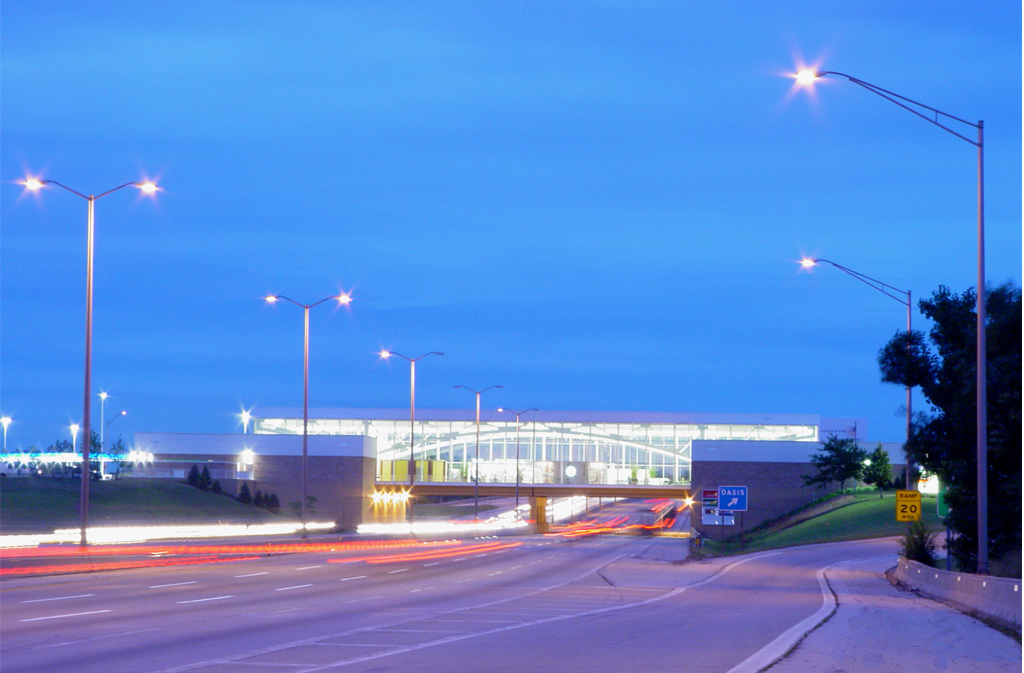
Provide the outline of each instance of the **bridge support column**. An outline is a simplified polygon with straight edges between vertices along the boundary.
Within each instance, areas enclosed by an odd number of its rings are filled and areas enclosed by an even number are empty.
[[[547,533],[549,529],[547,518],[547,497],[539,496],[533,496],[529,498],[530,510],[530,517],[534,524],[534,533]]]

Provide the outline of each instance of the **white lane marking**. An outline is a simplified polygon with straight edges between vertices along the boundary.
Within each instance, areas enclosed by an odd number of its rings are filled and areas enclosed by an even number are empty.
[[[265,575],[269,574],[269,571],[260,572],[240,575],[235,576],[235,578],[244,578],[258,576]]]
[[[298,571],[313,569],[321,568],[323,566],[319,565],[315,565],[313,566],[309,566],[296,568],[295,570]]]
[[[26,600],[20,602],[24,603],[35,603],[44,602],[65,600],[96,596],[91,593],[87,594],[49,598]]]
[[[91,615],[111,612],[111,610],[104,610],[92,611],[77,613],[73,613],[26,619],[18,620],[21,622],[32,622],[56,619],[60,619],[81,616]]]
[[[497,572],[489,573],[488,576],[492,576],[502,574],[503,571],[495,571]]]
[[[439,565],[439,562],[432,562],[434,563],[429,563],[424,565],[424,567],[428,567],[435,566]]]
[[[180,604],[184,604],[204,602],[220,600],[233,598],[233,595],[222,595],[224,596],[211,597],[207,598],[179,601],[176,603]]]
[[[153,628],[99,636],[78,640],[67,641],[59,643],[50,644],[33,647],[32,649],[47,649],[79,644],[99,640],[113,638],[121,638],[147,632],[157,631],[160,629]]]
[[[294,589],[298,589],[305,588],[313,586],[313,584],[304,584],[300,585],[278,588],[274,591],[285,591]]]
[[[360,579],[364,579],[368,576],[352,576],[354,577],[349,577],[341,578],[338,580],[344,582],[347,581]]]
[[[389,570],[387,574],[394,574],[408,571],[408,568],[404,568],[406,569],[401,569],[390,571]]]
[[[183,582],[150,586],[147,588],[151,589],[164,588],[169,587],[189,585],[199,583],[196,581],[186,581],[188,582]]]

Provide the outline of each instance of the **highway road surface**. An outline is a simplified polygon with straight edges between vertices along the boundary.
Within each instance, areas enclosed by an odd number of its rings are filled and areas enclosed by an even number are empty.
[[[339,542],[336,549],[262,556],[221,563],[3,580],[0,584],[0,664],[4,673],[98,673],[396,671],[406,673],[450,671],[621,671],[753,672],[786,653],[795,639],[834,610],[833,596],[823,578],[824,569],[844,564],[894,565],[897,548],[892,540],[817,546],[708,561],[672,562],[685,556],[683,539],[622,536],[512,536],[392,548],[360,549]],[[899,652],[898,637],[869,645]],[[911,610],[903,612],[907,625],[915,619]]]

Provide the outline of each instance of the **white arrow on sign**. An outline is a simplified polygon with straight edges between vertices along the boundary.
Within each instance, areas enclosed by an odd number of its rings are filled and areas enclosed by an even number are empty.
[[[727,505],[727,508],[731,506],[736,505],[739,503],[739,499],[735,497],[731,499]]]

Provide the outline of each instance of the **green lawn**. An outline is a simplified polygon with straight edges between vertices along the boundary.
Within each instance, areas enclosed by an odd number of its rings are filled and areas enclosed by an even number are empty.
[[[816,543],[898,536],[905,533],[907,524],[895,521],[895,492],[886,492],[881,499],[876,493],[859,493],[852,496],[853,502],[811,519],[773,532],[750,532],[744,535],[744,550],[769,549]],[[929,528],[937,532],[943,531],[944,527],[936,512],[936,497],[924,495],[922,499],[923,519]],[[727,553],[739,550],[738,535],[721,542],[710,540],[711,548]],[[943,543],[939,534],[936,539],[937,545]],[[714,539],[716,530],[709,534]]]
[[[230,497],[201,491],[182,482],[173,480],[132,478],[109,481],[94,481],[90,483],[89,526],[210,523],[225,522],[246,524],[281,521],[288,517],[239,503]],[[79,505],[81,483],[77,480],[59,480],[47,478],[4,478],[0,484],[0,532],[6,534],[47,533],[60,528],[77,528],[80,522]]]

